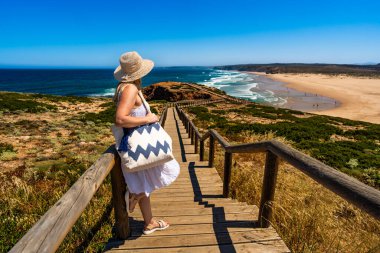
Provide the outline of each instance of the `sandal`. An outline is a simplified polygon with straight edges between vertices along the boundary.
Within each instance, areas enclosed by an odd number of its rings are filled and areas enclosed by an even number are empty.
[[[157,222],[159,226],[157,227],[152,224],[150,224],[144,228],[143,233],[143,234],[147,235],[152,233],[157,230],[163,230],[169,227],[169,223],[168,223],[162,220],[158,220]],[[165,224],[166,223],[166,226]]]

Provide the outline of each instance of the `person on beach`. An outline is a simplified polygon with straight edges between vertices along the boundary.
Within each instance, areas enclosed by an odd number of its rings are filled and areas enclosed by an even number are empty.
[[[153,113],[149,113],[145,108],[138,94],[142,83],[141,78],[149,73],[152,69],[154,65],[153,61],[146,59],[142,59],[140,55],[136,52],[128,52],[121,55],[119,60],[120,64],[114,72],[115,79],[119,81],[115,92],[114,101],[117,107],[116,112],[115,124],[120,127],[129,128],[145,124],[157,122],[160,119]],[[154,190],[167,186],[173,182],[179,174],[180,166],[175,158],[169,161],[149,169],[133,172],[129,172],[122,166],[123,175],[130,194],[128,198],[129,212],[133,212],[138,202],[142,213],[145,225],[143,231],[144,234],[149,234],[157,230],[162,230],[169,227],[169,223],[163,220],[154,220],[151,208],[150,195]],[[148,102],[146,107],[150,108]]]

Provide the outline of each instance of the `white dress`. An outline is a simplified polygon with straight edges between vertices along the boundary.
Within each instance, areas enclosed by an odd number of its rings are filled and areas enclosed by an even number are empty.
[[[148,197],[153,190],[161,188],[170,184],[178,177],[180,170],[180,166],[176,159],[171,160],[160,165],[149,169],[133,172],[128,172],[123,164],[121,166],[125,181],[130,192],[138,194],[144,192]],[[143,104],[137,108],[132,108],[130,116],[139,117],[144,117],[148,112],[145,108]],[[149,106],[147,107],[150,108],[149,104],[145,103]]]

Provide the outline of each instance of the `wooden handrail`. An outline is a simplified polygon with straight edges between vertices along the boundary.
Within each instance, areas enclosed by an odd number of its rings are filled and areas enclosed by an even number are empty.
[[[225,99],[207,99],[203,100],[184,100],[176,102],[172,102],[173,105],[177,105],[181,108],[183,108],[196,105],[202,105],[212,103],[216,103],[225,101]],[[182,105],[179,105],[180,104]],[[186,105],[183,105],[184,104]]]
[[[185,112],[177,105],[175,105],[179,117],[184,124],[187,131],[192,133],[189,137],[196,142],[199,140],[200,144],[200,160],[204,161],[204,142],[208,139],[210,140],[209,151],[209,167],[213,166],[214,154],[215,150],[214,146],[215,140],[220,143],[225,152],[224,157],[224,169],[223,192],[224,197],[228,197],[233,153],[243,153],[266,152],[266,158],[262,192],[260,201],[259,224],[263,227],[269,227],[272,215],[272,209],[268,203],[272,202],[274,198],[279,158],[280,158],[292,165],[297,169],[301,171],[314,180],[356,206],[360,209],[368,213],[377,219],[380,219],[380,191],[361,182],[293,148],[275,140],[252,143],[235,144],[231,145],[214,129],[208,130],[205,134],[201,135],[196,127]]]
[[[128,215],[124,196],[126,191],[126,186],[120,164],[120,158],[116,150],[114,145],[111,145],[90,168],[85,171],[84,173],[71,187],[32,227],[14,246],[9,252],[26,252],[55,252],[75,223],[88,205],[98,189],[108,175],[111,174],[112,192],[112,197],[115,215],[115,224],[116,236],[121,239],[125,239],[129,236],[130,232],[128,220]],[[160,117],[159,121],[163,126],[166,119],[168,108],[167,104]]]
[[[67,234],[85,209],[100,186],[115,164],[116,155],[114,146],[112,146],[107,149],[95,163],[88,169],[84,173],[74,184],[39,220],[17,243],[11,250],[10,252],[55,252]]]

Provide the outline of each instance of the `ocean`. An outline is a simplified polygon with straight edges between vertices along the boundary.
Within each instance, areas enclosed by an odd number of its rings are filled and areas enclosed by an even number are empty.
[[[113,77],[113,69],[0,69],[0,90],[5,91],[10,91],[34,93],[61,95],[88,96],[113,96],[117,82]],[[205,67],[157,67],[152,70],[151,73],[143,78],[143,87],[159,82],[164,81],[194,82],[218,88],[233,96],[257,102],[265,102],[273,104],[282,104],[287,101],[283,98],[279,97],[269,90],[258,88],[260,83],[265,83],[259,76],[250,74],[232,71],[217,70]],[[277,83],[269,79],[264,81]]]

